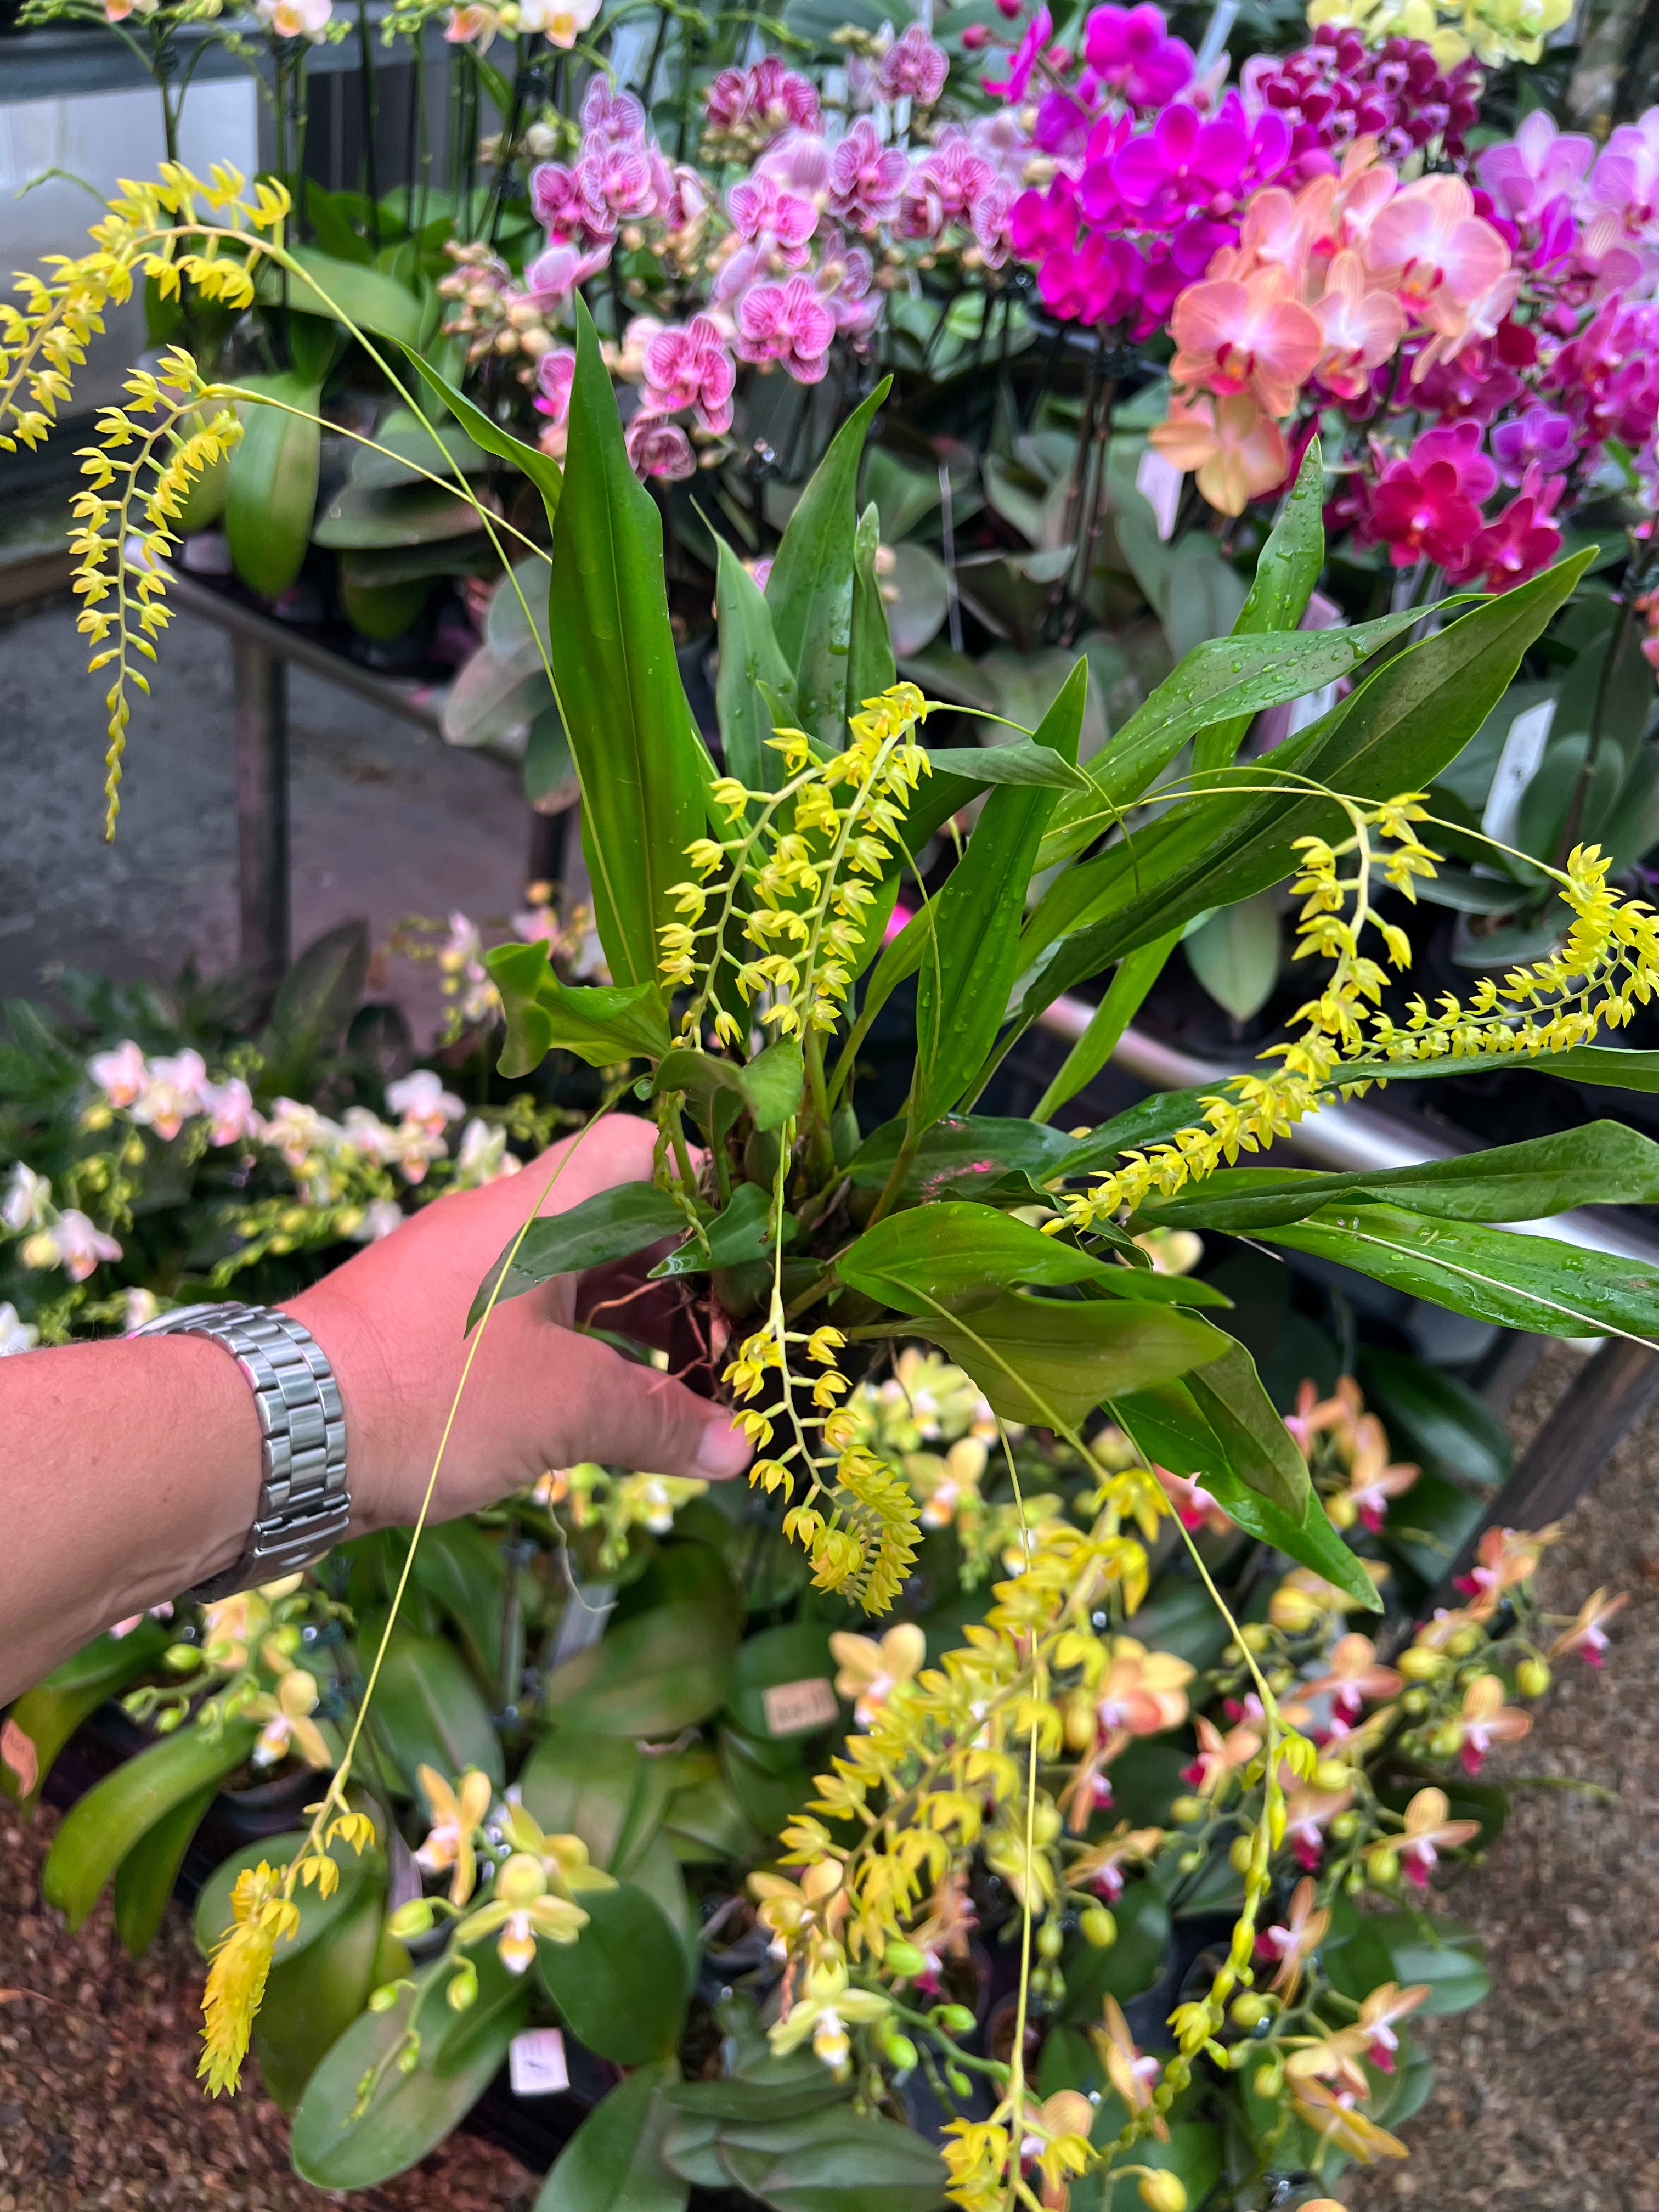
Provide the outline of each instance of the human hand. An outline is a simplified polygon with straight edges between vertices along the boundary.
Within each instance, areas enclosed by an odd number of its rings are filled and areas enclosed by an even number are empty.
[[[413,1523],[442,1446],[430,1517],[442,1521],[488,1505],[553,1469],[589,1459],[643,1471],[722,1480],[743,1471],[751,1450],[726,1414],[672,1379],[574,1331],[580,1278],[567,1275],[496,1306],[484,1326],[446,1443],[445,1433],[471,1342],[464,1327],[477,1288],[558,1170],[539,1212],[562,1213],[599,1190],[651,1176],[655,1130],[638,1117],[613,1114],[511,1176],[477,1190],[446,1195],[288,1304],[330,1358],[344,1397],[353,1532]]]

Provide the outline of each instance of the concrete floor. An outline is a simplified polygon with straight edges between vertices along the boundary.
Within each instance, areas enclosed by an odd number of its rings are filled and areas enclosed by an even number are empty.
[[[237,955],[234,786],[229,642],[220,631],[181,613],[161,640],[149,698],[137,700],[129,729],[116,842],[103,842],[104,681],[88,676],[73,609],[64,602],[24,614],[0,630],[0,996],[37,994],[55,967],[87,964],[122,977],[174,972],[192,951],[209,972],[230,967]],[[478,920],[509,915],[520,904],[532,821],[515,772],[490,759],[448,749],[438,738],[298,670],[290,674],[294,928],[296,948],[348,917],[366,916],[378,946],[404,915],[463,910]],[[425,1039],[435,1024],[438,1002],[431,973],[397,961],[386,980]]]

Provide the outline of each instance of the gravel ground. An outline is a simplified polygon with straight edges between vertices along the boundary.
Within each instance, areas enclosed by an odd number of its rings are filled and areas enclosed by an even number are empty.
[[[1632,1432],[1547,1558],[1539,1584],[1546,1605],[1569,1616],[1596,1587],[1630,1593],[1601,1674],[1568,1660],[1528,1738],[1491,1763],[1496,1778],[1543,1774],[1598,1784],[1614,1799],[1553,1788],[1516,1790],[1510,1824],[1483,1868],[1458,1889],[1455,1906],[1484,1936],[1493,1990],[1477,2011],[1429,2023],[1424,2034],[1438,2070],[1435,2094],[1401,2133],[1414,2154],[1407,2162],[1346,2178],[1340,2193],[1351,2212],[1420,2207],[1426,2212],[1659,2212],[1659,1491],[1652,1479],[1659,1438],[1659,1407]],[[1576,1355],[1553,1347],[1515,1407],[1512,1427],[1523,1442],[1566,1384]]]
[[[1631,1592],[1602,1675],[1570,1662],[1530,1736],[1498,1771],[1574,1778],[1614,1793],[1615,1802],[1553,1788],[1518,1790],[1509,1830],[1455,1902],[1486,1937],[1494,1990],[1481,2009],[1427,2027],[1440,2081],[1431,2100],[1403,2132],[1415,2154],[1408,2163],[1346,2178],[1342,2193],[1350,2212],[1659,2212],[1659,1753],[1651,1730],[1659,1705],[1659,1491],[1646,1477],[1659,1445],[1657,1407],[1614,1457],[1543,1570],[1544,1601],[1566,1614],[1600,1584]],[[175,1906],[152,1954],[135,1966],[114,1939],[107,1900],[73,1940],[39,1904],[38,1867],[53,1815],[27,1831],[0,1815],[0,2212],[78,2212],[81,2207],[212,2207],[215,2212],[297,2212],[318,2200],[288,2169],[284,2124],[253,2082],[236,2100],[209,2104],[192,2079],[201,1971],[182,1911]],[[511,2159],[460,2136],[407,2177],[349,2201],[386,2212],[525,2212],[537,2185]],[[1514,1427],[1523,1442],[1567,1382],[1576,1354],[1549,1353],[1515,1407]]]

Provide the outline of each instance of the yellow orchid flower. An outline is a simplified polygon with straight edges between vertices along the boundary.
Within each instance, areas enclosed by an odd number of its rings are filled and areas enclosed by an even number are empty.
[[[252,1764],[261,1767],[276,1764],[292,1750],[314,1768],[331,1767],[334,1758],[319,1728],[310,1717],[319,1701],[317,1682],[308,1672],[296,1668],[282,1676],[274,1695],[260,1694],[245,1707],[246,1717],[264,1722],[252,1754]]]
[[[1158,2060],[1140,2051],[1131,2033],[1126,2018],[1115,1997],[1108,1995],[1103,2002],[1103,2025],[1087,2031],[1103,2071],[1133,2118],[1150,2110],[1162,2069]],[[1168,2127],[1160,2115],[1153,2114],[1152,2130],[1160,2141],[1168,2141]]]
[[[1085,2171],[1091,2157],[1090,2130],[1094,2112],[1087,2097],[1078,2092],[1062,2090],[1035,2106],[1027,2106],[1020,2146],[1021,2167],[1036,2166],[1042,2177],[1042,2203],[1047,2212],[1065,2212],[1069,2201],[1069,2179]]]
[[[839,1697],[854,1701],[854,1718],[860,1726],[868,1729],[894,1689],[915,1679],[926,1658],[926,1638],[921,1627],[905,1622],[888,1630],[879,1640],[846,1632],[834,1632],[830,1638],[830,1649],[839,1668],[834,1686]]]
[[[889,2009],[890,2001],[885,1994],[850,1986],[844,1963],[830,1957],[810,1968],[803,1990],[788,2011],[769,2032],[773,2053],[782,2057],[810,2039],[816,2056],[839,2077],[847,2068],[851,2052],[847,2026],[874,2021]]]
[[[496,1875],[492,1899],[455,1926],[456,1943],[473,1942],[498,1930],[497,1954],[511,1972],[522,1974],[534,1960],[538,1937],[562,1944],[574,1942],[589,1916],[572,1900],[551,1893],[541,1859],[530,1852],[515,1852],[506,1860]]]
[[[417,1770],[417,1780],[430,1808],[431,1825],[426,1840],[414,1855],[417,1863],[428,1872],[439,1873],[453,1869],[448,1893],[451,1902],[459,1908],[471,1898],[476,1880],[476,1857],[472,1838],[488,1815],[494,1793],[492,1783],[480,1769],[468,1769],[455,1789],[435,1770],[423,1764]]]

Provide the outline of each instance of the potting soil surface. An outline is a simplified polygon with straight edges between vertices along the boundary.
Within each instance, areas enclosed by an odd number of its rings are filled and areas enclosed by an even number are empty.
[[[1490,1859],[1448,1900],[1486,1939],[1493,1993],[1477,2012],[1429,2022],[1424,2033],[1439,2072],[1434,2096],[1403,2131],[1411,2160],[1344,2177],[1335,2192],[1352,2212],[1659,2212],[1659,1491],[1648,1473],[1659,1452],[1659,1407],[1620,1449],[1546,1561],[1540,1585],[1546,1605],[1567,1615],[1598,1585],[1630,1592],[1602,1674],[1568,1661],[1528,1739],[1492,1763],[1493,1773],[1548,1775],[1595,1785],[1595,1792],[1524,1786]],[[295,2212],[319,2200],[287,2166],[285,2124],[252,2078],[236,2099],[210,2102],[193,2077],[202,1972],[183,1910],[173,1905],[153,1951],[135,1964],[115,1939],[107,1899],[73,1938],[40,1899],[38,1870],[56,1815],[27,1826],[0,1813],[0,2212],[77,2212],[80,2207],[214,2208],[214,2212]],[[539,2185],[506,2154],[459,2135],[407,2176],[346,2200],[379,2212],[504,2212],[529,2205]],[[1523,1442],[1567,1383],[1578,1354],[1550,1351],[1514,1411],[1517,1440]]]

